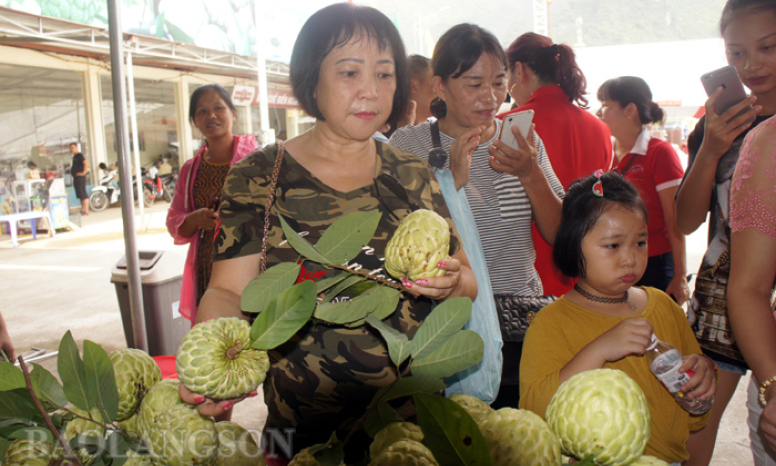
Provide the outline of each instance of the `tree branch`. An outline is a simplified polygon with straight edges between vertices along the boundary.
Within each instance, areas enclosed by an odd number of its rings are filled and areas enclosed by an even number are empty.
[[[345,271],[352,274],[364,277],[370,280],[375,281],[382,284],[395,289],[402,291],[408,291],[408,289],[393,280],[377,277],[370,274],[374,271],[368,271],[365,269],[354,270],[342,265],[326,264],[328,267]]]
[[[18,359],[18,360],[26,382],[26,389],[36,407],[43,418],[47,427],[53,435],[59,442],[64,449],[65,453],[65,459],[72,462],[78,466],[82,466],[78,459],[74,454],[67,440],[60,433],[56,428],[41,403],[34,391],[28,369],[21,354]]]

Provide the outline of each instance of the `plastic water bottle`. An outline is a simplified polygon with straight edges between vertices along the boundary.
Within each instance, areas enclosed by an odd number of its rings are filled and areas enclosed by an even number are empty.
[[[696,415],[701,415],[710,409],[713,403],[713,397],[706,400],[701,400],[697,398],[691,400],[687,399],[685,392],[681,391],[681,387],[693,377],[694,373],[690,368],[684,373],[680,373],[678,369],[684,363],[684,358],[677,348],[672,345],[661,341],[653,334],[650,345],[646,349],[645,355],[650,365],[650,369],[658,379],[672,395],[680,406],[691,414]]]

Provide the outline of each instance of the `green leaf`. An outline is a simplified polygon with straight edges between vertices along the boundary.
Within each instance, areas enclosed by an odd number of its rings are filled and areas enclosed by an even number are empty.
[[[316,318],[334,324],[345,324],[364,319],[377,308],[382,299],[380,293],[376,291],[381,287],[373,287],[354,299],[332,303],[323,303],[318,305],[314,314]]]
[[[397,368],[410,356],[408,339],[406,335],[389,326],[374,316],[375,315],[371,315],[366,318],[366,322],[380,333],[386,342],[391,360]]]
[[[4,457],[6,451],[12,442],[13,441],[0,437],[0,459]]]
[[[122,466],[127,460],[126,453],[132,449],[131,446],[124,436],[114,430],[106,439],[106,447],[103,456],[106,459],[113,459],[110,463],[111,466]]]
[[[377,293],[380,293],[381,299],[380,303],[371,315],[375,316],[377,319],[382,320],[390,316],[397,310],[398,304],[401,298],[401,291],[387,286],[381,286]]]
[[[322,280],[316,281],[317,291],[318,295],[322,293],[332,287],[349,277],[352,274],[346,273],[342,273],[332,277],[330,277]]]
[[[342,265],[356,258],[363,248],[374,236],[382,214],[378,209],[365,212],[354,212],[339,218],[328,227],[316,244],[316,249],[325,257],[329,258],[332,264]]]
[[[26,384],[23,373],[21,369],[6,361],[2,361],[0,364],[0,391],[13,390],[19,388],[24,388]]]
[[[334,263],[318,252],[313,245],[303,238],[288,225],[282,215],[279,215],[280,222],[287,240],[288,242],[299,254],[312,261],[323,264],[327,264]]]
[[[460,297],[447,300],[438,306],[430,313],[416,333],[411,343],[411,351],[414,359],[422,358],[430,354],[454,334],[459,331],[470,318],[472,309],[472,301],[466,297]]]
[[[283,262],[269,268],[262,274],[250,281],[243,291],[241,298],[241,307],[243,311],[250,313],[258,313],[264,311],[272,300],[283,291],[294,285],[301,269],[301,265],[293,262]]]
[[[437,393],[447,387],[441,380],[423,375],[411,375],[413,376],[404,377],[398,380],[394,384],[383,387],[374,396],[370,406],[379,400],[383,402],[392,400],[406,396],[411,396],[418,393]]]
[[[102,347],[95,343],[88,340],[84,341],[83,361],[85,368],[85,376],[89,392],[94,405],[105,410],[109,420],[112,422],[116,417],[118,412],[119,398],[115,378],[114,369],[106,351]]]
[[[62,386],[56,378],[46,369],[36,363],[32,363],[33,369],[30,375],[31,381],[36,395],[42,401],[50,403],[59,408],[64,407],[68,402]]]
[[[328,303],[338,295],[355,284],[366,279],[357,275],[348,274],[347,272],[342,274],[347,276],[339,283],[330,289],[323,297],[321,303]]]
[[[484,343],[480,335],[472,330],[464,330],[455,334],[432,353],[424,358],[414,359],[411,365],[412,374],[423,374],[439,378],[449,377],[480,362],[484,352]]]
[[[23,419],[20,418],[16,419],[7,419],[0,421],[0,430],[6,429],[10,427],[17,426],[16,429],[19,426],[26,426],[30,427],[32,426],[36,426],[36,423],[28,419]]]
[[[330,439],[323,445],[312,449],[311,452],[317,462],[323,466],[338,466],[344,462],[344,445],[336,438],[336,433],[332,433]]]
[[[80,357],[77,347],[69,329],[65,334],[60,342],[58,360],[58,371],[67,399],[77,407],[88,412],[91,408],[90,397],[88,393],[84,364]]]
[[[26,389],[17,389],[0,392],[0,419],[27,419],[42,423],[42,417],[35,406]]]
[[[303,281],[280,293],[276,299],[272,301],[266,310],[258,315],[251,328],[252,347],[257,349],[266,350],[274,348],[286,342],[303,327],[310,318],[316,306],[316,284],[311,281]]]
[[[452,466],[491,466],[491,461],[488,446],[477,424],[467,412],[455,402],[444,397],[421,393],[413,396],[416,405],[418,422],[425,436],[423,442],[432,452],[437,461],[441,464]]]
[[[53,443],[54,439],[52,433],[47,428],[35,426],[33,427],[26,427],[15,432],[8,437],[10,439],[25,439],[41,441],[48,443]]]
[[[590,455],[581,461],[576,463],[575,466],[595,466],[595,462],[593,460],[595,456],[594,455]]]
[[[390,423],[404,421],[400,414],[387,402],[379,402],[375,410],[373,409],[368,413],[367,418],[364,424],[364,429],[370,437],[374,438],[377,433]]]

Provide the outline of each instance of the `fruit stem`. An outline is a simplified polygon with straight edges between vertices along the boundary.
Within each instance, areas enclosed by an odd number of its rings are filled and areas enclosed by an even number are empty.
[[[231,360],[237,359],[237,358],[242,351],[243,349],[242,341],[240,340],[239,340],[235,342],[235,346],[231,347],[227,352],[227,357]]]
[[[375,281],[382,284],[395,289],[402,291],[408,291],[408,289],[403,286],[395,281],[383,278],[370,274],[370,271],[365,269],[355,270],[342,265],[336,265],[331,263],[326,266],[333,268],[345,271],[352,274],[364,277],[370,280]]]

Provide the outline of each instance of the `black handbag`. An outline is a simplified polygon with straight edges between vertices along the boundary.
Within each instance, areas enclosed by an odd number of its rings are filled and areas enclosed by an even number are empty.
[[[502,333],[502,340],[509,341],[521,342],[531,322],[539,311],[544,307],[558,299],[554,296],[549,295],[537,296],[528,296],[512,294],[494,294],[494,299]]]

